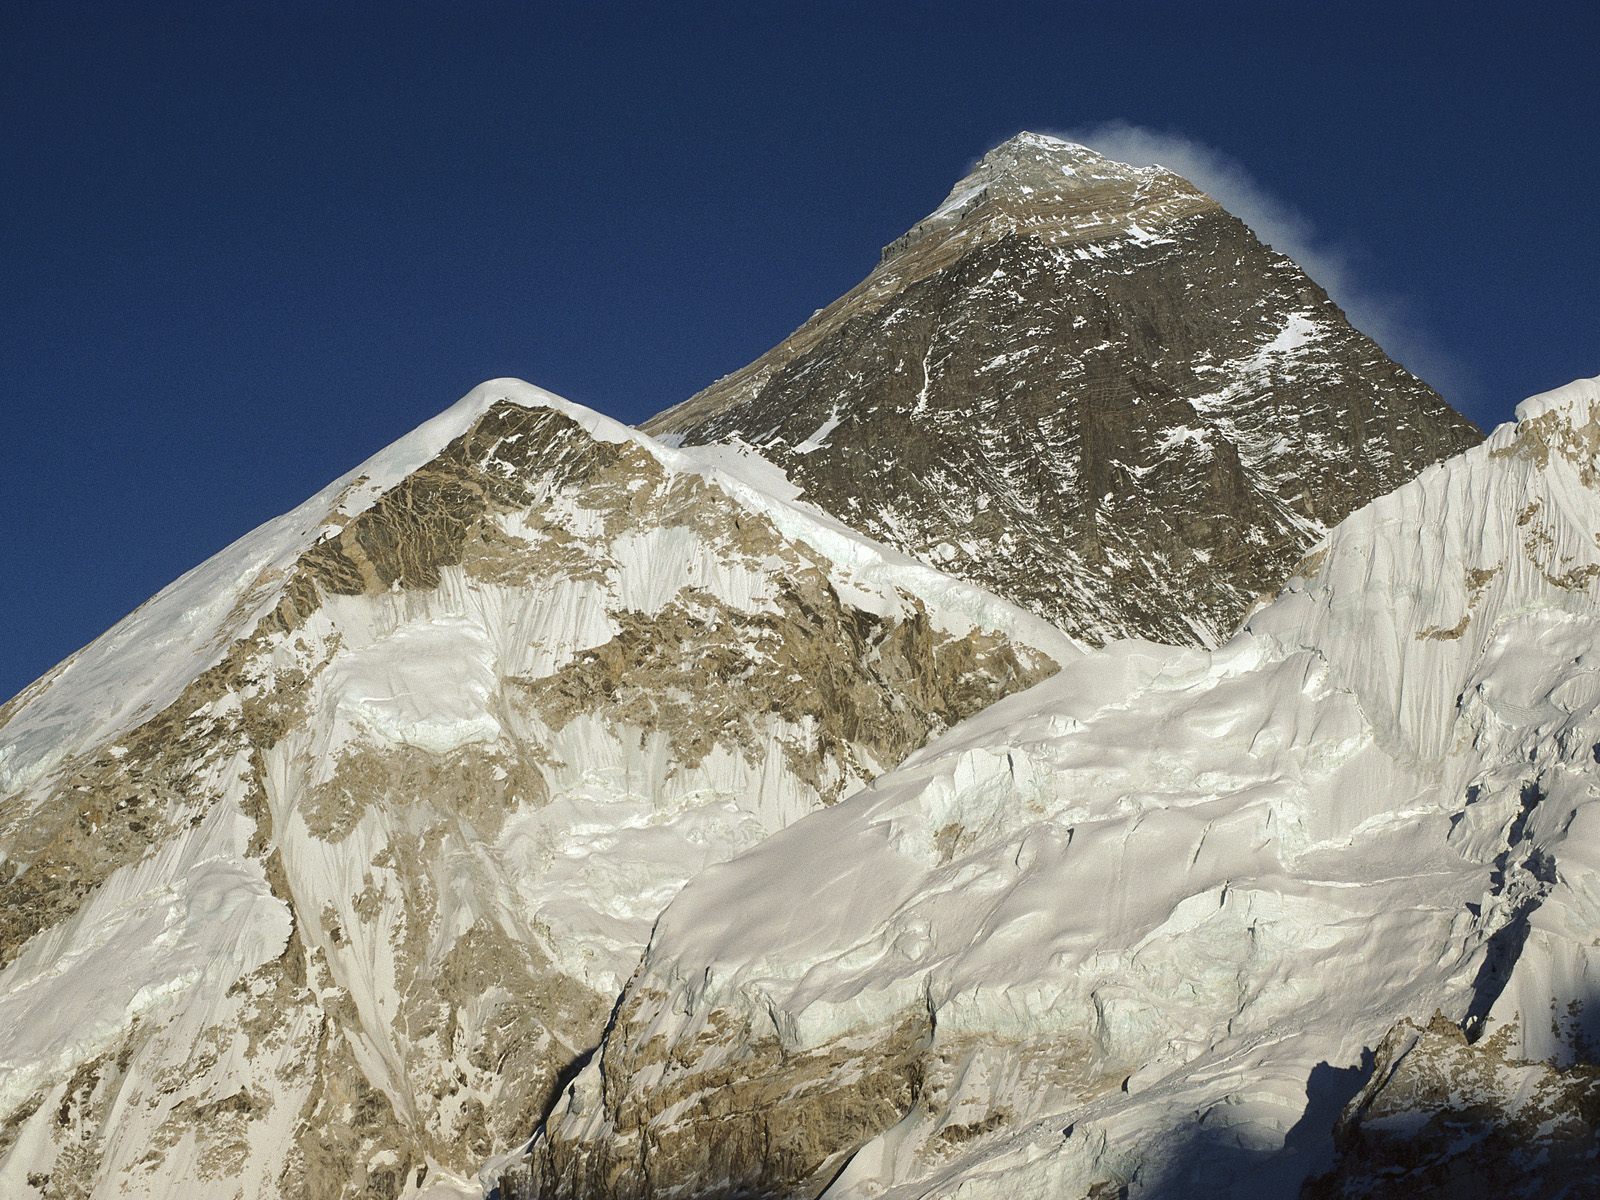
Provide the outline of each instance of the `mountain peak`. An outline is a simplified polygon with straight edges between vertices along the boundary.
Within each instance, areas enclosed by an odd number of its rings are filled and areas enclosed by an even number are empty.
[[[693,446],[737,438],[778,462],[807,501],[953,574],[966,575],[1092,643],[1129,636],[1204,643],[1224,639],[1261,592],[1273,590],[1326,527],[1478,437],[1474,430],[1361,336],[1310,279],[1202,192],[1168,169],[1131,166],[1065,139],[1024,131],[988,151],[936,210],[890,246],[868,277],[755,362],[645,425]]]
[[[1023,131],[988,151],[952,191],[952,196],[972,188],[1010,185],[1027,197],[1038,193],[1044,198],[1109,185],[1135,187],[1168,173],[1157,167],[1137,167],[1108,157],[1086,145],[1053,136]]]
[[[939,207],[884,250],[885,261],[934,236],[970,228],[974,239],[987,240],[1020,230],[1057,244],[1093,240],[1126,230],[1128,223],[1146,213],[1157,222],[1211,204],[1207,197],[1181,178],[1159,167],[1136,167],[1107,157],[1087,146],[1054,136],[1022,131],[991,149],[957,182]]]
[[[521,1146],[576,1046],[598,1044],[610,1005],[642,951],[658,908],[698,870],[858,788],[936,733],[1051,672],[1077,649],[1038,618],[793,503],[780,473],[729,448],[678,451],[518,379],[491,380],[303,505],[202,564],[0,712],[0,1192],[36,1197],[53,1172],[105,1191],[133,1178],[146,1200],[200,1196],[226,1137],[225,1191],[255,1197],[408,1195],[482,1195],[460,1182],[491,1152]],[[324,1077],[380,1099],[354,1139],[311,1145],[346,1102]],[[68,1081],[85,1100],[53,1127]],[[78,1129],[96,1130],[94,1160],[79,1163]]]
[[[1048,170],[1063,170],[1069,173],[1080,167],[1097,168],[1104,166],[1118,168],[1126,174],[1141,170],[1110,159],[1084,144],[1046,134],[1022,131],[991,149],[980,159],[973,175],[986,168],[1014,171],[1042,167]]]

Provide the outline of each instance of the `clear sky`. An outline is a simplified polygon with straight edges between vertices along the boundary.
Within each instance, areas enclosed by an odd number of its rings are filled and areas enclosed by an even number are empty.
[[[1482,425],[1504,419],[1521,396],[1600,371],[1598,4],[1346,3],[577,3],[75,3],[10,0],[0,7],[0,563],[0,698],[13,693],[190,566],[315,490],[487,377],[517,375],[627,420],[637,420],[748,361],[865,274],[884,245],[933,207],[978,155],[1017,130],[1078,131],[1121,121],[1164,136],[1230,177],[1386,330],[1394,349]]]

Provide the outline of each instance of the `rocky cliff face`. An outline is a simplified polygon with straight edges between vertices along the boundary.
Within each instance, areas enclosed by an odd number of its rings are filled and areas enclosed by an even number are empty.
[[[1406,482],[1424,466],[1477,442],[1477,431],[1355,329],[1314,282],[1191,184],[1166,170],[1131,168],[1059,139],[1024,133],[992,151],[934,213],[889,247],[873,274],[755,362],[646,424],[648,430],[692,445],[736,439],[756,446],[802,487],[805,498],[859,529],[1024,605],[1090,642],[1137,635],[1187,645],[1226,637],[1259,594],[1274,590],[1313,541],[1352,510]]]
[[[661,908],[688,876],[854,790],[946,726],[1045,676],[1077,651],[1044,622],[793,505],[780,474],[748,455],[682,452],[513,380],[486,386],[309,502],[186,576],[0,710],[0,1192],[9,1197],[394,1197],[465,1180],[485,1158],[526,1141],[568,1065],[594,1044]]]
[[[1590,1006],[1600,924],[1600,680],[1593,653],[1600,629],[1600,382],[1587,381],[1524,403],[1517,423],[1347,519],[1300,565],[1284,592],[1215,652],[1125,641],[1068,663],[1058,675],[951,730],[858,794],[694,879],[665,911],[596,1056],[566,1090],[530,1155],[504,1172],[507,1195],[627,1199],[646,1196],[1011,1197],[1020,1195],[1287,1196],[1333,1161],[1332,1129],[1372,1047],[1401,1069],[1374,1081],[1340,1137],[1373,1152],[1338,1177],[1358,1196],[1362,1168],[1422,1159],[1455,1128],[1432,1059],[1525,1064],[1458,1101],[1485,1127],[1490,1104],[1579,1157],[1592,1151],[1592,1072],[1561,1077],[1537,1064],[1586,1057],[1600,1041]],[[1407,1049],[1384,1039],[1394,1025],[1440,1012],[1457,1049]]]
[[[1395,1027],[1379,1046],[1371,1080],[1352,1103],[1337,1129],[1338,1169],[1308,1183],[1303,1200],[1399,1200],[1404,1196],[1444,1200],[1545,1200],[1556,1197],[1584,1200],[1600,1191],[1600,1067],[1594,1061],[1565,1067],[1520,1058],[1508,1050],[1511,1028],[1472,1044],[1457,1026],[1438,1013],[1428,1025],[1406,1020]],[[1552,1017],[1557,1026],[1571,1012]]]

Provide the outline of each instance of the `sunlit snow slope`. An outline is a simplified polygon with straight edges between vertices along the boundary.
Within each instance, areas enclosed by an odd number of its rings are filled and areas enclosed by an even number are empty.
[[[701,874],[667,908],[595,1058],[569,1087],[528,1158],[503,1169],[508,1195],[569,1197],[1075,1197],[1087,1195],[1283,1197],[1333,1163],[1332,1128],[1372,1049],[1416,1065],[1370,1115],[1398,1138],[1455,1104],[1489,1095],[1536,1115],[1583,1091],[1518,1062],[1592,1057],[1600,1041],[1600,659],[1600,382],[1591,379],[1524,402],[1515,423],[1343,521],[1301,565],[1284,591],[1215,652],[1126,641],[1071,662],[1053,678],[968,720],[850,799]],[[1525,1123],[1531,1162],[1548,1150],[1537,1141],[1594,1127],[1576,1110]],[[1372,1175],[1348,1168],[1329,1194],[1356,1195]],[[1456,1041],[1418,1040],[1436,1010]]]
[[[858,787],[950,724],[1047,675],[1077,650],[1041,620],[796,505],[780,471],[729,449],[682,452],[516,380],[492,381],[285,517],[264,526],[181,579],[0,710],[0,1196],[386,1198],[462,1187],[481,1161],[527,1140],[564,1070],[596,1041],[661,909],[687,877]]]

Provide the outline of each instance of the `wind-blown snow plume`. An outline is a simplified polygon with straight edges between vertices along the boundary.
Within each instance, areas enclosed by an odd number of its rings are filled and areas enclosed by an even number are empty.
[[[1354,324],[1375,339],[1387,352],[1427,380],[1458,405],[1476,389],[1467,367],[1437,344],[1410,302],[1375,290],[1362,280],[1358,265],[1362,252],[1346,243],[1331,242],[1307,216],[1276,195],[1235,159],[1215,147],[1179,133],[1156,130],[1119,119],[1060,133],[1107,156],[1137,166],[1161,165],[1187,178],[1242,220],[1264,241],[1296,261],[1346,312]]]

